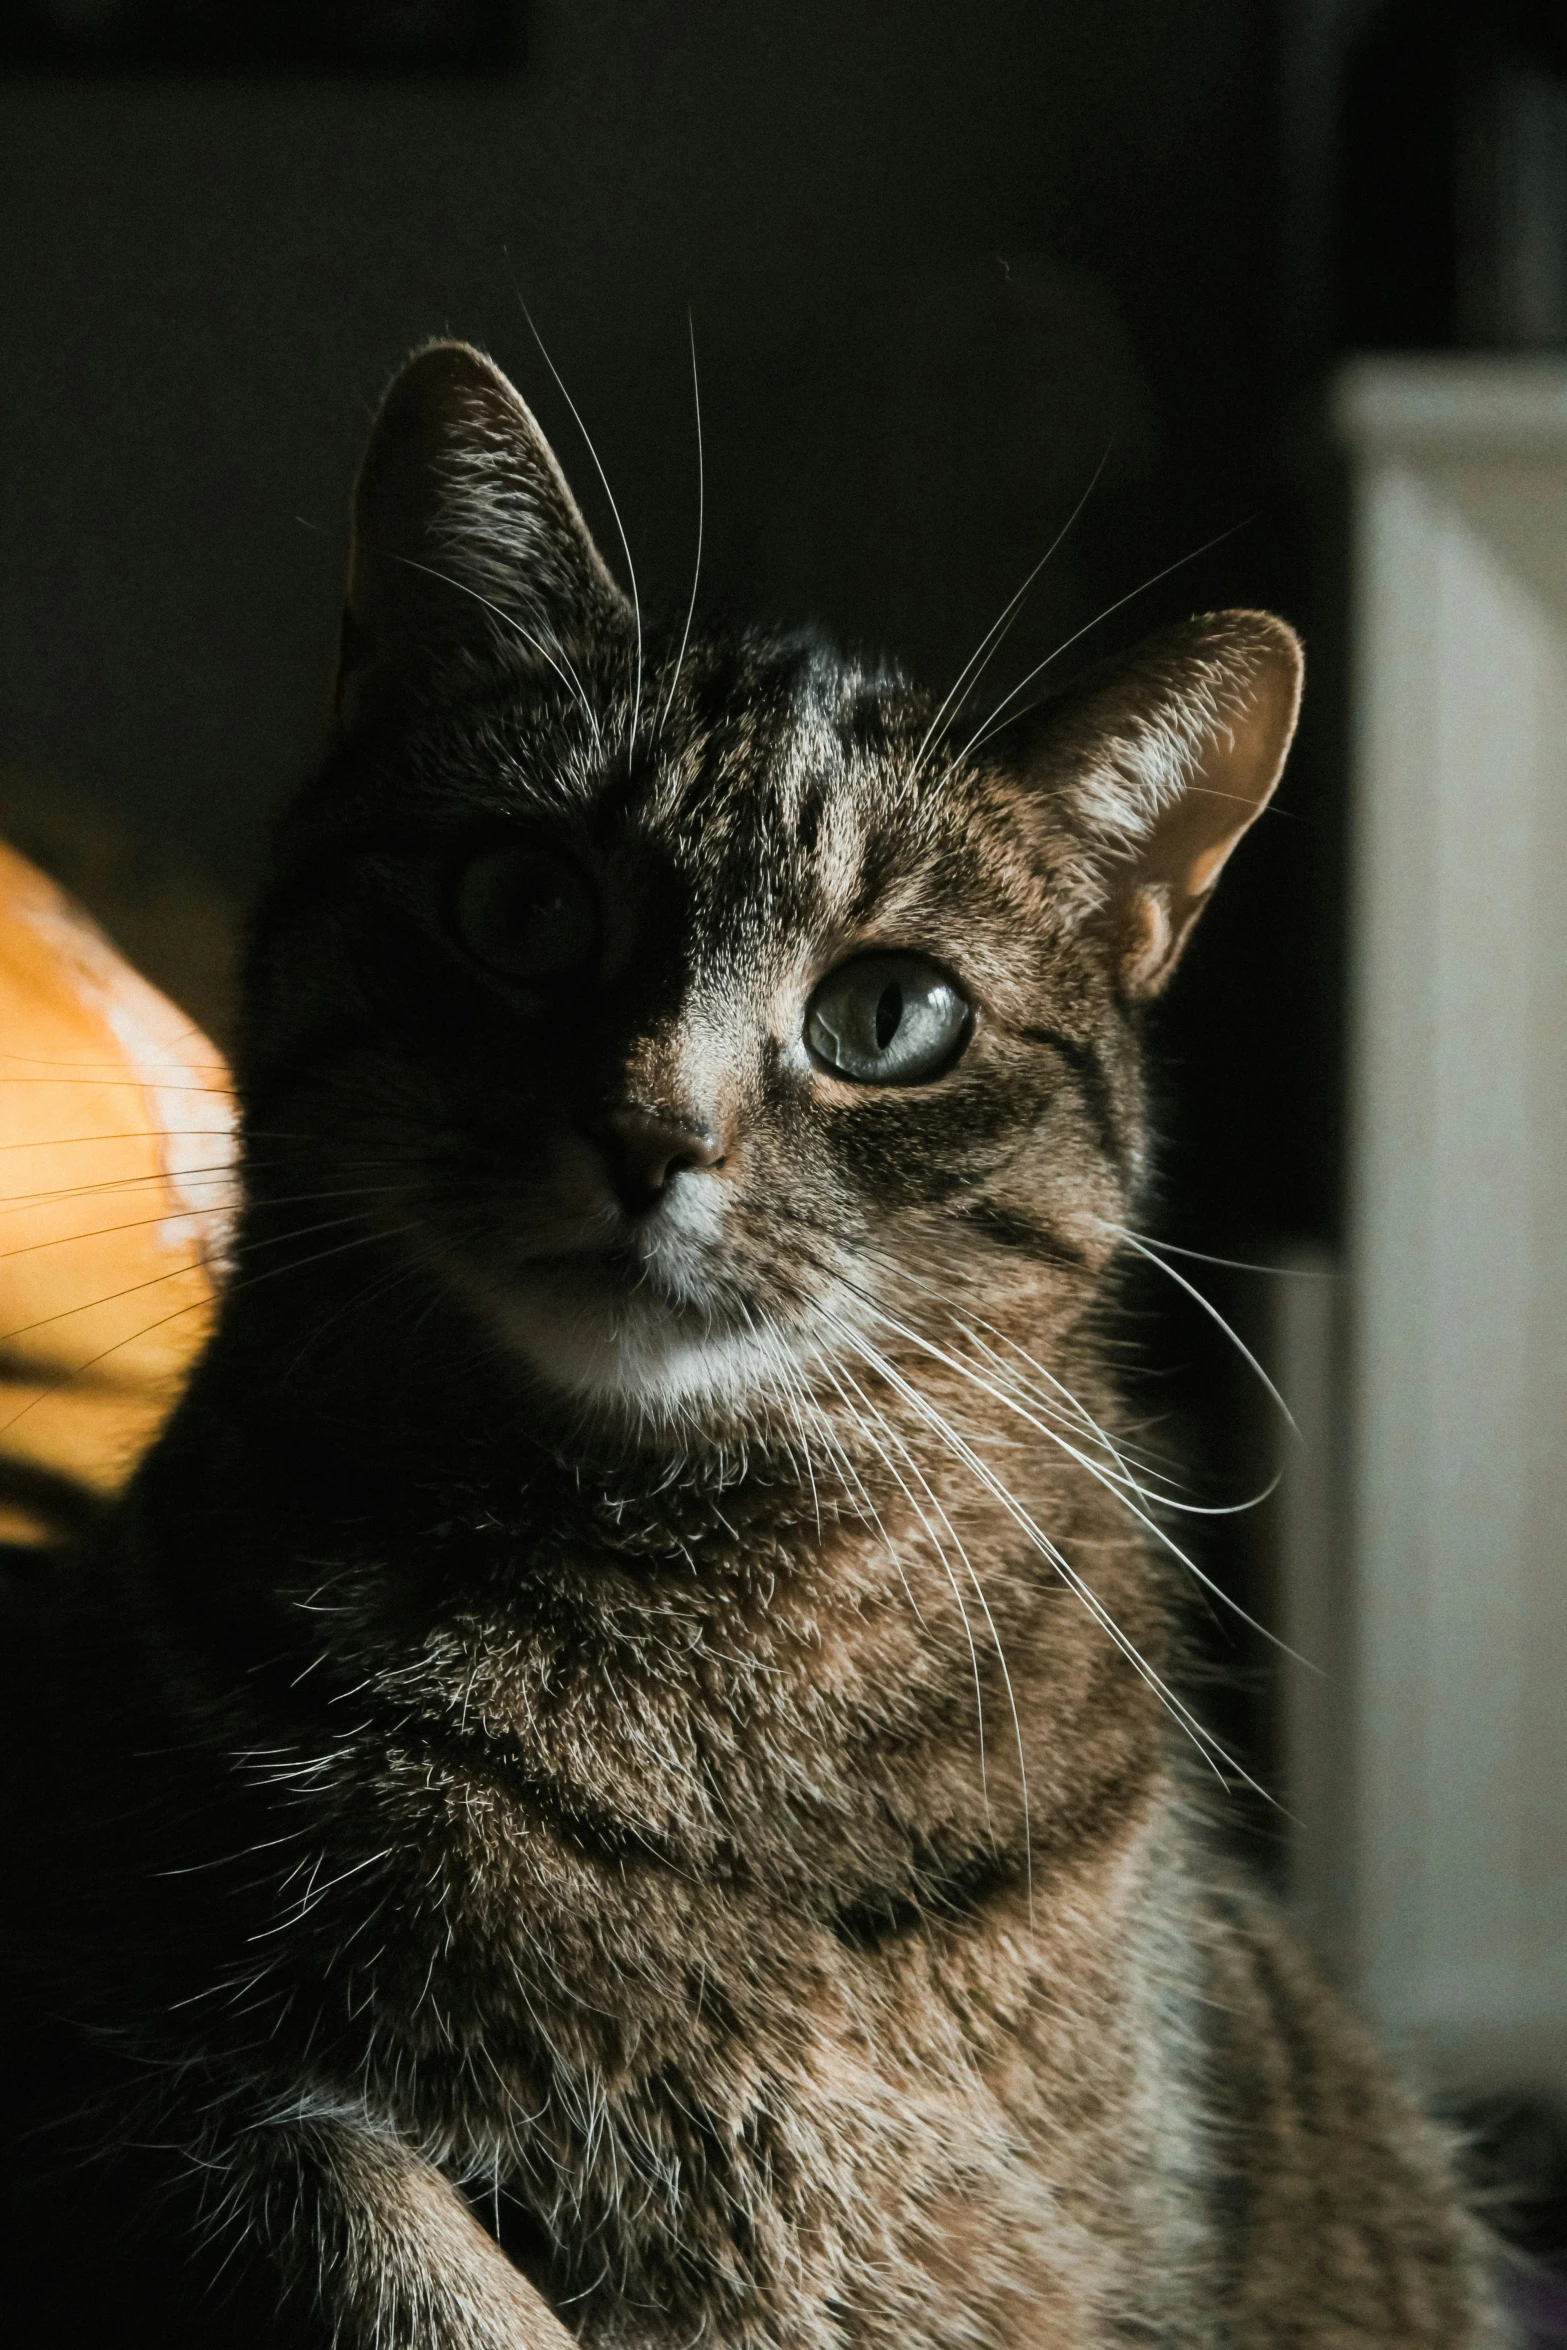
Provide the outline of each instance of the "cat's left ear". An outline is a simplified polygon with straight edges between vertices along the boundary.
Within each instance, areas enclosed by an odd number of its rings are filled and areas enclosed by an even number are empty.
[[[1161,991],[1232,850],[1268,803],[1284,766],[1300,707],[1304,655],[1294,630],[1270,614],[1241,610],[1201,616],[1151,640],[1109,679],[1047,709],[1027,764],[1056,825],[1066,819],[1082,917],[1106,942],[1120,992],[1135,1001]]]
[[[600,556],[542,429],[505,375],[484,354],[465,344],[444,340],[416,351],[391,382],[376,416],[354,492],[352,537],[335,699],[339,722],[350,728],[388,701],[499,645],[558,670],[560,647],[584,635],[605,636],[630,622],[625,599]]]

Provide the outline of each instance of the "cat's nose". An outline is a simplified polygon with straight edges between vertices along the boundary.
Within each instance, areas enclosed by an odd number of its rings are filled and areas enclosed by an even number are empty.
[[[617,1197],[628,1214],[639,1215],[655,1204],[674,1175],[685,1169],[714,1168],[723,1163],[722,1143],[709,1129],[669,1117],[636,1105],[608,1110],[593,1122],[592,1132],[606,1156]]]

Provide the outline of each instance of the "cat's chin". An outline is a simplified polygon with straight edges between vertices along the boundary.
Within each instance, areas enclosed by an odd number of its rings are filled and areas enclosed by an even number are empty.
[[[544,1386],[577,1404],[645,1424],[748,1416],[760,1394],[775,1390],[791,1369],[786,1341],[764,1326],[726,1325],[712,1313],[668,1298],[646,1285],[629,1289],[581,1263],[531,1267],[485,1289],[479,1300],[489,1322]]]

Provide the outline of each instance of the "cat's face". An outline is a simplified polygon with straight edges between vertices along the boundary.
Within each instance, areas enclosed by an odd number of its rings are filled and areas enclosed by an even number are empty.
[[[748,640],[643,647],[525,410],[485,362],[450,345],[414,360],[387,401],[361,482],[344,672],[345,748],[294,818],[292,863],[258,959],[252,1059],[268,1132],[305,1132],[323,1190],[376,1197],[371,1213],[423,1259],[548,1392],[642,1429],[787,1417],[802,1380],[839,1379],[908,1323],[1008,1326],[1026,1296],[1030,1329],[1079,1310],[1113,1245],[1141,1148],[1132,1005],[1161,981],[1228,848],[1271,790],[1293,717],[1297,661],[1287,631],[1249,615],[1196,625],[1112,685],[1064,706],[1015,766],[942,727],[932,699],[803,642]]]

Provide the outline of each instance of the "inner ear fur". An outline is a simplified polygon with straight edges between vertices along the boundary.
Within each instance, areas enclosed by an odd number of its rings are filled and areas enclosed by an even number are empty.
[[[1147,642],[1109,678],[1071,697],[1047,715],[1029,764],[1074,843],[1083,915],[1104,936],[1120,991],[1133,1000],[1154,996],[1165,985],[1228,857],[1270,800],[1283,768],[1298,717],[1303,679],[1303,648],[1290,626],[1268,613],[1233,610],[1197,617]]]
[[[481,352],[462,342],[440,340],[416,350],[395,376],[377,411],[354,491],[351,544],[334,702],[341,722],[350,727],[380,700],[463,652],[509,637],[514,647],[548,662],[559,643],[586,630],[612,628],[626,616],[625,600],[598,552],[549,444],[528,407],[500,369]]]

